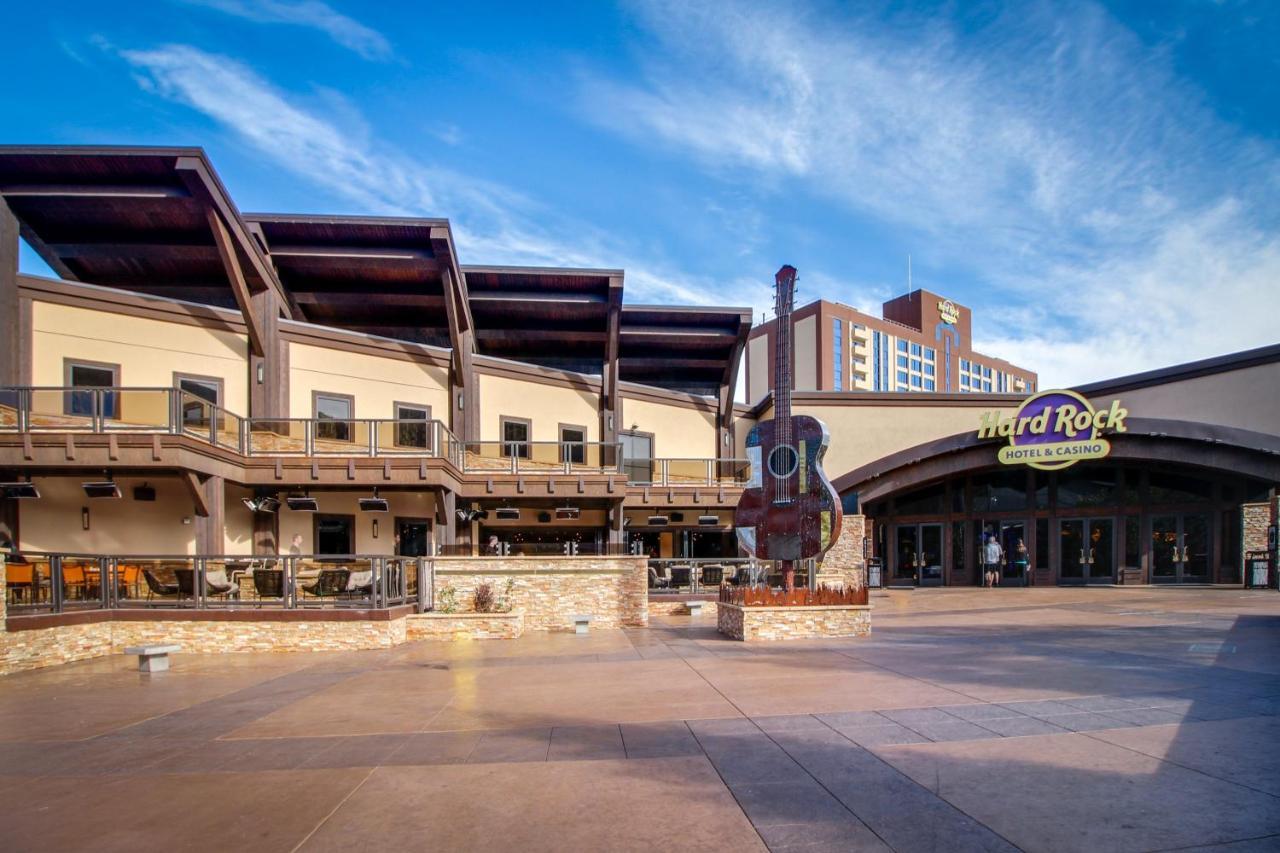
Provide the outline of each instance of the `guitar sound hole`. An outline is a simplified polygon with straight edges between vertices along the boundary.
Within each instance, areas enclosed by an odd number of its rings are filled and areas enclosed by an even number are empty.
[[[768,457],[768,468],[775,478],[785,478],[791,476],[796,470],[798,466],[798,454],[794,448],[786,445],[781,445],[774,448]]]

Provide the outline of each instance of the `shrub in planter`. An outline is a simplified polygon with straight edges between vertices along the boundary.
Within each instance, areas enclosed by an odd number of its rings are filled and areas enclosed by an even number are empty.
[[[437,597],[438,601],[435,609],[442,613],[448,614],[457,612],[458,607],[457,600],[457,589],[451,585],[447,585],[440,589]]]
[[[474,595],[474,603],[475,611],[481,613],[486,613],[493,612],[494,608],[494,596],[492,588],[488,583],[482,583],[476,587]]]

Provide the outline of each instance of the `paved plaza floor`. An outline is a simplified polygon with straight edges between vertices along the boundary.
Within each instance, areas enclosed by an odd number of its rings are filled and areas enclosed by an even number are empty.
[[[1280,593],[1233,589],[1094,588],[1011,590],[947,589],[877,593],[873,637],[860,640],[747,645],[719,638],[711,615],[659,617],[649,629],[530,635],[520,640],[412,644],[385,651],[304,654],[176,655],[169,674],[140,675],[132,658],[117,656],[0,679],[0,849],[7,850],[649,850],[1150,851],[1165,850],[1280,851]]]

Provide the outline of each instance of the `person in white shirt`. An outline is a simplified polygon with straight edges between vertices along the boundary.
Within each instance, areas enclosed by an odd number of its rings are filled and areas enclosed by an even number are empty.
[[[996,536],[988,534],[983,550],[984,574],[984,586],[993,587],[999,583],[1000,574],[1003,557],[1003,550]]]

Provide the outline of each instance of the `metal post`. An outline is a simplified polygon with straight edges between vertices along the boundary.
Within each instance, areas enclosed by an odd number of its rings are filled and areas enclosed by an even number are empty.
[[[111,575],[109,558],[101,557],[98,561],[98,571],[100,586],[99,595],[100,605],[100,609],[107,609],[111,607],[112,590],[114,586],[114,579]]]
[[[370,457],[377,457],[376,421],[367,419],[366,424],[368,432],[368,442],[369,448],[368,453]]]
[[[308,456],[314,456],[314,433],[315,421],[309,419],[304,422],[304,453]]]
[[[217,437],[219,418],[219,408],[210,404],[209,442],[213,446],[218,446],[218,441]]]
[[[51,578],[50,587],[50,593],[52,613],[62,613],[64,593],[62,563],[61,555],[52,555],[50,559]]]
[[[427,564],[425,558],[419,556],[415,561],[415,565],[417,592],[417,598],[415,612],[420,613],[426,612],[428,600],[427,589],[427,573],[426,568]]]
[[[295,572],[295,561],[297,558],[291,555],[283,557],[285,574],[283,596],[283,605],[285,609],[292,609],[296,607]]]

